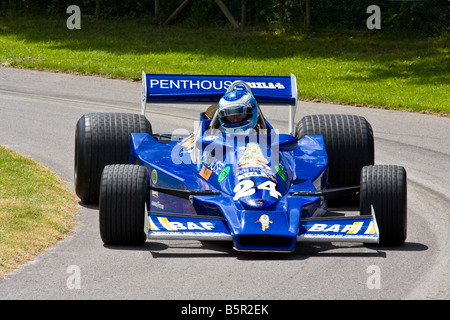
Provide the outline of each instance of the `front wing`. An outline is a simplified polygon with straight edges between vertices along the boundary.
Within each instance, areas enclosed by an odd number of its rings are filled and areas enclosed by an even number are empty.
[[[257,225],[259,231],[254,231],[244,235],[232,230],[224,217],[213,216],[173,214],[169,213],[149,212],[146,216],[146,232],[148,239],[154,239],[165,240],[169,239],[190,240],[210,240],[233,241],[235,250],[246,251],[293,251],[296,242],[345,242],[378,243],[379,237],[379,232],[374,212],[372,207],[372,216],[353,216],[309,218],[299,220],[298,234],[294,234],[288,229],[283,235],[278,228],[276,234],[270,232],[270,226],[277,224],[276,218],[272,218],[267,228],[262,227],[264,222]],[[238,240],[253,236],[254,242],[243,242]],[[282,239],[285,241],[266,241],[273,238]],[[253,217],[248,223],[256,224]],[[286,246],[286,241],[291,244]]]

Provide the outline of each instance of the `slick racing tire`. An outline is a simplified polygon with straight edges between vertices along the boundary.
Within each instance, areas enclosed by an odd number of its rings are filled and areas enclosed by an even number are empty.
[[[75,135],[75,148],[74,171],[75,189],[76,193],[82,202],[89,204],[98,204],[100,179],[103,168],[107,165],[112,164],[127,164],[129,161],[130,133],[152,133],[151,123],[142,115],[122,113],[90,113],[82,116],[77,123]]]
[[[142,245],[146,240],[146,234],[144,230],[146,209],[145,208],[149,180],[147,170],[145,167],[137,165],[109,165],[104,168],[102,175],[100,191],[99,206],[99,218],[100,234],[103,242],[108,245]]]
[[[370,215],[373,208],[379,231],[379,245],[390,246],[396,246],[401,245],[405,242],[407,234],[407,174],[403,167],[391,165],[377,165],[364,167],[361,172],[360,199],[360,215]]]
[[[365,166],[374,164],[374,139],[372,129],[369,123],[364,117],[353,115],[325,114],[318,115],[309,115],[302,118],[297,124],[295,134],[295,136],[298,140],[307,135],[323,135],[328,158],[328,181],[332,188],[359,186],[361,169]],[[331,200],[332,205],[358,205],[359,201],[358,196],[355,196]]]

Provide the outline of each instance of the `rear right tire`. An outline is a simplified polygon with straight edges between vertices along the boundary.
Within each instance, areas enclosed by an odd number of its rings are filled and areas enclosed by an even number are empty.
[[[354,115],[332,114],[321,114],[317,115],[308,115],[303,117],[296,126],[295,136],[298,140],[307,135],[323,135],[328,158],[328,181],[332,188],[358,186],[360,182],[360,175],[361,169],[365,166],[374,164],[374,139],[371,126],[367,120],[363,117]],[[359,198],[356,196],[330,200],[333,205],[349,205],[356,206],[359,202]]]

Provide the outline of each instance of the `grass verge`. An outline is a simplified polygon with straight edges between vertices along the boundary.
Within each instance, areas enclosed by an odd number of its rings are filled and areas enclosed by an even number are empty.
[[[78,211],[77,205],[78,201],[58,176],[45,167],[0,145],[0,279],[24,263],[32,259],[58,241],[66,238],[75,227],[75,215]]]
[[[82,19],[81,30],[67,30],[66,21],[36,18],[22,18],[10,19],[2,18],[0,22],[0,63],[8,66],[62,71],[86,74],[96,74],[125,79],[140,79],[141,69],[149,73],[213,74],[283,75],[296,74],[300,99],[366,106],[379,106],[389,108],[446,114],[450,114],[450,82],[449,35],[444,35],[438,38],[418,38],[413,36],[395,35],[372,31],[361,32],[335,31],[324,31],[313,35],[275,34],[259,29],[204,28],[198,29],[175,26],[157,26],[141,21],[102,21]]]
[[[15,20],[5,19],[0,20],[0,60],[3,64],[18,67],[56,70],[86,74],[97,74],[126,79],[139,79],[141,70],[151,73],[286,75],[293,73],[297,76],[299,95],[301,99],[322,101],[438,113],[450,113],[450,67],[448,35],[432,39],[387,35],[375,32],[324,32],[310,36],[302,35],[278,35],[255,29],[241,30],[210,28],[196,30],[172,26],[161,27],[142,22],[116,20],[110,21],[83,20],[81,30],[67,30],[64,20],[52,20],[20,18]]]

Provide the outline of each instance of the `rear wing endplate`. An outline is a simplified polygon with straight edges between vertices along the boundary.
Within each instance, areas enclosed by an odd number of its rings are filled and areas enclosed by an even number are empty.
[[[294,131],[294,120],[297,104],[297,90],[296,77],[292,74],[289,76],[243,76],[233,75],[229,76],[207,75],[184,75],[162,74],[147,74],[142,71],[142,95],[141,114],[145,114],[147,102],[154,102],[158,103],[169,102],[210,102],[217,103],[225,93],[227,89],[234,81],[239,80],[245,81],[250,86],[255,97],[258,103],[264,104],[289,105],[289,130],[292,135]]]

